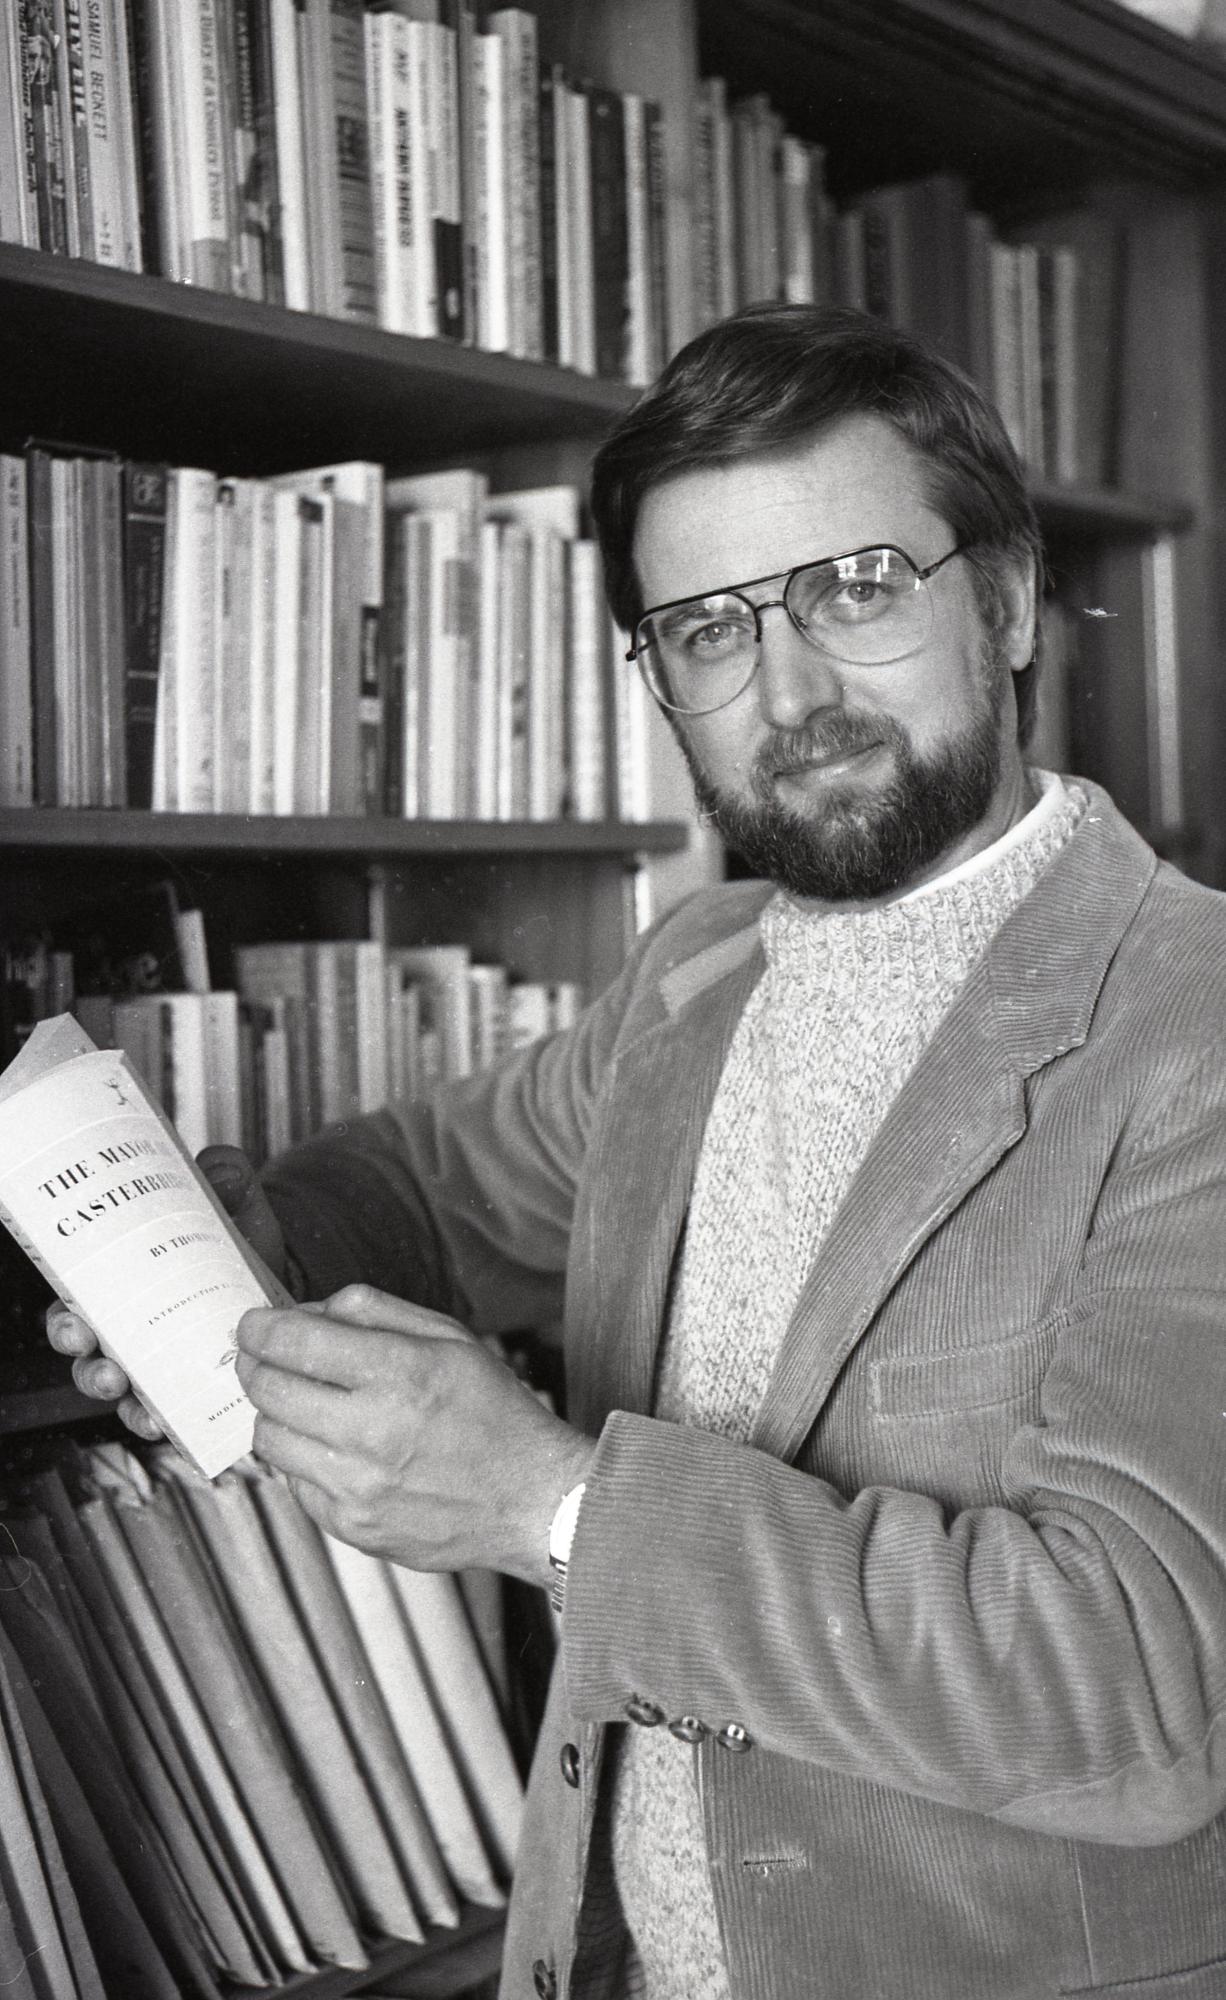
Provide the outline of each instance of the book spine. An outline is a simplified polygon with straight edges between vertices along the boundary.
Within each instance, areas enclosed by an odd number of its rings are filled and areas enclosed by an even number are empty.
[[[651,282],[648,237],[648,210],[645,107],[642,97],[628,92],[623,97],[627,258],[627,323],[625,365],[626,379],[635,386],[644,386],[652,377]]]
[[[0,239],[30,247],[38,247],[37,195],[33,127],[28,70],[25,62],[19,9],[12,4],[0,11],[0,103],[8,107],[8,116],[0,121]]]
[[[70,253],[93,260],[96,254],[93,209],[92,177],[88,138],[88,122],[84,48],[80,0],[55,0],[55,15],[61,132],[66,190]]]
[[[123,161],[116,40],[102,0],[84,0],[84,34],[83,55],[86,116],[85,138],[91,179],[93,256],[101,264],[129,269],[130,246],[123,191]]]
[[[461,341],[464,330],[464,277],[462,171],[457,38],[454,30],[442,22],[428,24],[435,82],[430,101],[433,141],[431,149],[435,164],[435,184],[432,225],[437,292],[437,332],[444,337]]]
[[[34,804],[34,717],[31,660],[28,505],[25,464],[19,456],[0,456],[0,805],[25,806]]]
[[[351,317],[375,319],[377,303],[365,82],[365,41],[361,0],[309,0],[306,17],[315,130],[309,135],[321,150],[313,171],[320,181],[324,292],[316,301],[318,308]],[[315,182],[308,178],[309,193]]]
[[[128,804],[145,809],[153,805],[153,776],[163,604],[168,472],[166,466],[130,461],[123,468],[123,544],[125,643],[124,711]]]
[[[252,14],[247,0],[225,0],[219,24],[233,172],[233,289],[237,295],[258,299],[265,297],[264,274],[265,267],[264,224],[260,195]]]
[[[559,240],[560,222],[566,215],[565,192],[561,184],[558,140],[559,94],[566,88],[558,65],[544,67],[541,74],[539,132],[540,156],[540,249],[543,358],[556,363],[563,360],[560,327],[561,246]]]
[[[626,191],[626,139],[623,101],[617,92],[597,86],[589,92],[590,125],[596,368],[597,376],[612,380],[625,379],[628,366],[630,256]]]
[[[42,806],[61,804],[57,778],[57,740],[59,733],[55,680],[55,607],[50,453],[34,446],[27,453],[28,541],[30,565],[30,613],[32,689],[34,713],[34,758],[33,775],[35,802]]]
[[[535,16],[520,7],[493,10],[489,17],[489,27],[502,40],[503,142],[508,267],[514,277],[509,286],[509,351],[535,360],[543,356],[540,255],[539,75]]]
[[[168,258],[170,228],[167,212],[171,206],[171,190],[161,171],[162,143],[159,126],[160,114],[158,96],[161,87],[159,61],[159,30],[155,14],[160,0],[127,0],[127,24],[129,31],[130,87],[133,117],[132,128],[133,165],[141,267],[151,272],[171,276],[175,265]]]
[[[649,381],[663,367],[671,351],[668,298],[668,221],[664,114],[661,106],[652,100],[646,100],[644,106],[646,151],[647,253],[650,300],[647,362]]]
[[[102,805],[110,807],[124,807],[128,800],[125,702],[126,688],[125,635],[123,592],[123,469],[118,461],[107,458],[97,464],[99,528],[97,551],[97,591],[99,611],[101,684]]]
[[[309,310],[312,302],[313,280],[305,164],[304,97],[307,81],[303,65],[298,10],[294,0],[266,0],[274,146],[277,169],[277,211],[283,302],[292,309]]]
[[[596,335],[594,215],[591,146],[591,111],[589,91],[579,86],[567,92],[567,172],[571,193],[570,212],[570,246],[573,364],[578,371],[590,375],[596,374]]]
[[[25,465],[20,457],[0,455],[0,806],[25,807],[33,804],[34,713],[31,676],[28,517]]]
[[[477,215],[477,271],[478,343],[489,351],[506,351],[510,341],[507,248],[507,192],[504,136],[503,43],[496,34],[479,34],[474,37],[474,95],[478,192]]]
[[[226,115],[218,0],[179,0],[178,30],[181,39],[172,54],[184,113],[184,152],[186,205],[184,250],[187,282],[225,293],[233,289],[231,257],[233,181],[230,140]]]
[[[33,153],[39,247],[58,254],[68,254],[70,248],[67,191],[60,110],[54,10],[52,0],[16,0],[20,11],[23,57]]]

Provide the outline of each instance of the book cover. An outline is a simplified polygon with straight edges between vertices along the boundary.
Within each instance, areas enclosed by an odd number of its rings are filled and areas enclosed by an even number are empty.
[[[102,1349],[128,1373],[136,1392],[179,1448],[209,1477],[249,1450],[254,1414],[234,1371],[233,1327],[245,1308],[285,1296],[234,1231],[219,1204],[144,1084],[119,1052],[96,1050],[69,1016],[36,1025],[20,1054],[0,1077],[0,1216],[61,1297],[92,1326]]]
[[[541,273],[540,224],[539,72],[536,16],[521,6],[491,9],[486,26],[502,42],[502,140],[504,163],[506,252],[508,276],[508,351],[525,358],[541,359],[544,352]]]

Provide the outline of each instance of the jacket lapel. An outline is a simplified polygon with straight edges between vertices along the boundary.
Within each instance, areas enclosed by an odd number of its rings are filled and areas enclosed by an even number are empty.
[[[676,967],[660,984],[664,1017],[619,1054],[607,1099],[609,1111],[589,1159],[587,1209],[581,1228],[587,1247],[582,1284],[568,1311],[568,1382],[573,1385],[570,1416],[592,1434],[612,1409],[648,1414],[674,1259],[684,1221],[705,1125],[731,1037],[763,964],[757,922]]]
[[[1154,873],[1155,858],[1097,788],[1086,786],[1091,807],[1069,845],[1010,917],[970,976],[886,1116],[835,1219],[793,1315],[752,1435],[752,1444],[786,1460],[797,1454],[851,1352],[923,1243],[1026,1130],[1025,1078],[1085,1039],[1103,979]]]

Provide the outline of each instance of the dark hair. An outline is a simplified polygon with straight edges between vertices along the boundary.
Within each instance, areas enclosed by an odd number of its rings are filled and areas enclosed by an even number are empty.
[[[890,423],[927,463],[930,502],[969,551],[980,604],[990,630],[998,630],[1003,613],[1000,585],[1004,561],[1031,558],[1043,579],[1042,540],[1021,465],[998,414],[971,379],[923,344],[876,317],[845,307],[761,305],[748,307],[697,336],[683,348],[601,445],[594,462],[591,502],[612,610],[620,625],[630,631],[644,610],[632,553],[639,509],[648,491],[674,475],[796,445],[825,425],[853,414],[877,414]],[[1036,665],[1015,675],[1019,741],[1026,742],[1034,723]]]

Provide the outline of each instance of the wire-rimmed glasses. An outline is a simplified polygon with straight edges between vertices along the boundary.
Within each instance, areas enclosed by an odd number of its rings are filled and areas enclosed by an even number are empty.
[[[890,546],[869,547],[799,565],[786,572],[750,580],[735,587],[654,607],[637,622],[627,660],[637,661],[652,695],[665,707],[683,714],[708,714],[731,703],[753,680],[760,654],[762,612],[781,605],[796,630],[816,648],[845,663],[861,666],[890,665],[921,649],[931,630],[933,609],[927,581],[969,545],[960,545],[922,569],[903,550]],[[744,593],[781,583],[781,595],[756,602]]]

